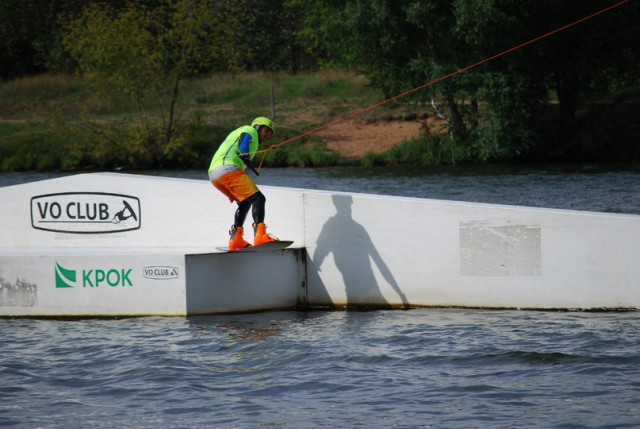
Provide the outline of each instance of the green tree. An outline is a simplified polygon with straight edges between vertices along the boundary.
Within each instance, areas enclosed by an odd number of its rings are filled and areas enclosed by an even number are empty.
[[[237,37],[236,44],[248,47],[243,53],[242,62],[246,69],[254,71],[286,71],[294,74],[300,71],[308,71],[317,68],[318,60],[316,53],[310,46],[307,36],[306,18],[309,8],[315,3],[311,0],[236,0],[236,5],[241,11],[241,25]]]
[[[296,34],[299,43],[305,55],[309,57],[313,65],[317,66],[350,68],[349,46],[345,38],[341,36],[347,31],[344,29],[343,8],[342,0],[326,0],[322,1],[312,0],[288,0],[288,4],[302,9],[304,13]]]
[[[456,21],[451,1],[385,0],[360,0],[348,2],[345,10],[348,32],[345,36],[352,42],[355,61],[363,67],[373,83],[381,88],[387,97],[406,91],[448,74],[463,66],[474,61],[474,55],[461,41],[460,36],[453,31]],[[477,93],[480,83],[466,75],[461,75],[413,95],[412,99],[419,102],[438,102],[438,107],[447,117],[452,138],[461,143],[471,142],[477,130],[478,118],[478,104]]]
[[[580,122],[577,118],[581,108],[614,90],[637,86],[640,66],[639,22],[640,8],[637,2],[632,2],[554,36],[464,73],[458,74],[414,95],[414,99],[433,99],[442,103],[452,137],[457,143],[466,146],[468,155],[479,160],[514,158],[533,155],[544,142],[554,142],[558,157],[580,145]],[[389,97],[444,76],[586,16],[608,6],[597,0],[587,0],[579,2],[548,0],[486,0],[471,2],[464,0],[349,0],[344,9],[345,30],[341,34],[352,46],[355,61]],[[550,107],[551,95],[559,102],[555,114]],[[549,128],[556,131],[550,136]]]
[[[480,160],[514,158],[527,155],[537,147],[545,137],[539,131],[549,99],[548,85],[540,74],[538,65],[540,46],[533,46],[527,49],[519,50],[469,71],[469,77],[478,83],[478,100],[484,107],[484,115],[473,142],[474,153]],[[458,0],[453,1],[455,19],[454,31],[458,36],[460,41],[474,56],[472,63],[491,57],[508,49],[530,40],[551,29],[541,26],[544,14],[534,1],[523,2],[488,0],[474,4]]]
[[[232,1],[222,0],[160,0],[139,2],[129,1],[121,10],[104,3],[92,3],[83,9],[82,13],[67,23],[64,43],[81,72],[96,84],[96,89],[100,94],[121,93],[133,99],[137,108],[138,130],[136,141],[138,158],[134,163],[139,167],[161,165],[163,158],[176,148],[171,145],[175,130],[177,101],[181,79],[199,74],[202,70],[230,70],[237,66],[240,52],[231,41],[238,24],[236,18],[237,14]],[[159,118],[160,127],[156,127],[157,120],[152,118]]]
[[[562,156],[571,151],[575,153],[584,142],[583,127],[578,115],[595,102],[601,103],[611,94],[624,89],[638,87],[640,72],[640,45],[636,42],[640,37],[640,8],[637,2],[619,7],[559,33],[489,64],[478,73],[484,80],[484,99],[495,114],[490,120],[494,124],[499,121],[506,129],[528,134],[529,141],[542,145],[541,137],[551,144],[550,156]],[[598,0],[588,0],[577,2],[559,2],[554,0],[528,1],[485,0],[480,3],[455,0],[456,30],[477,53],[481,59],[568,24],[603,9],[608,4]],[[557,113],[550,115],[548,111],[551,95],[557,100]],[[518,141],[517,136],[506,134],[508,141]],[[548,132],[550,127],[554,134]]]
[[[9,79],[51,71],[61,71],[67,68],[66,59],[62,46],[57,16],[62,13],[76,11],[80,9],[87,0],[1,0],[0,5],[0,65],[0,79]]]

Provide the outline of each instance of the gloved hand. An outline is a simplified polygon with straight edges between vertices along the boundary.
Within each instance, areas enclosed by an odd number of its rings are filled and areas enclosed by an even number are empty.
[[[247,154],[245,155],[240,155],[240,158],[247,167],[251,169],[252,168],[251,164],[251,160],[249,155]]]
[[[248,154],[246,155],[241,155],[240,158],[246,166],[258,176],[259,175],[258,171],[257,171],[252,167],[251,162],[250,156]]]

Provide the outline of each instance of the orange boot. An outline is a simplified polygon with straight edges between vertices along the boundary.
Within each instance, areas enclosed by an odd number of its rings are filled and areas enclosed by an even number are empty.
[[[253,224],[254,232],[254,246],[255,246],[271,242],[279,241],[276,237],[271,236],[266,233],[266,225],[263,223],[259,223],[257,224]]]
[[[229,245],[229,250],[236,250],[248,247],[251,247],[251,244],[244,240],[243,235],[243,227],[238,227],[232,226],[229,232],[230,236]]]

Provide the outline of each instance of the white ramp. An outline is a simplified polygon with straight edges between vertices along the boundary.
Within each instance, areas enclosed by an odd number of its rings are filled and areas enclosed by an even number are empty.
[[[262,187],[267,199],[267,223],[271,233],[294,242],[290,249],[274,252],[231,254],[217,252],[216,247],[225,246],[235,207],[206,181],[119,174],[97,173],[0,188],[0,316],[100,316],[212,314],[300,307],[387,307],[446,306],[484,308],[579,309],[640,309],[640,216],[608,214],[270,187]]]
[[[206,314],[264,310],[297,307],[299,291],[305,287],[299,240],[295,248],[260,255],[220,253],[215,247],[226,245],[235,207],[206,181],[187,180],[115,174],[88,174],[15,186],[0,188],[0,316],[121,316]],[[282,223],[294,228],[298,225],[297,237],[302,237],[302,218],[298,212],[295,220],[282,217]]]
[[[308,254],[309,303],[349,306],[375,302],[382,305],[455,306],[481,308],[580,309],[638,309],[640,303],[640,216],[634,216],[559,210],[363,195],[305,194],[305,241]]]

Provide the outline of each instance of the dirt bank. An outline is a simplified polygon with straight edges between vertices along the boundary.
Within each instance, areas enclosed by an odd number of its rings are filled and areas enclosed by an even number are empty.
[[[369,153],[382,153],[405,140],[413,139],[419,136],[422,130],[427,126],[431,133],[441,133],[446,132],[446,123],[436,118],[431,116],[420,119],[412,120],[382,120],[371,122],[355,119],[339,123],[318,132],[317,135],[326,140],[328,149],[339,153],[349,159],[359,158]]]

